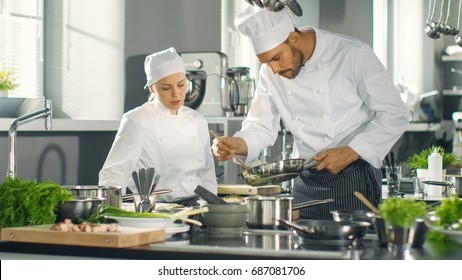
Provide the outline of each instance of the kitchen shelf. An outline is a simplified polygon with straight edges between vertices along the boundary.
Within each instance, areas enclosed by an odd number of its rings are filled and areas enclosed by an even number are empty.
[[[462,96],[462,89],[447,89],[443,90],[443,95],[446,96]]]
[[[407,127],[406,132],[434,132],[438,131],[441,127],[441,123],[436,123],[418,122],[410,122]]]
[[[461,62],[462,60],[462,55],[458,54],[456,55],[443,55],[442,57],[442,61],[445,62]]]

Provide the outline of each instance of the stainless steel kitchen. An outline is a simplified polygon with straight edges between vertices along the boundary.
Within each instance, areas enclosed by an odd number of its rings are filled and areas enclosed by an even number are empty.
[[[45,260],[156,260],[144,265],[173,266],[173,260],[190,260],[181,268],[206,267],[202,259],[225,268],[224,260],[249,268],[240,275],[254,277],[266,275],[300,277],[317,274],[328,266],[305,267],[307,260],[338,264],[338,260],[365,260],[382,262],[395,260],[394,265],[417,263],[414,273],[424,267],[424,261],[444,261],[443,266],[462,259],[462,73],[461,0],[96,0],[0,0],[0,176],[0,257],[2,261]],[[262,265],[259,260],[287,262]]]

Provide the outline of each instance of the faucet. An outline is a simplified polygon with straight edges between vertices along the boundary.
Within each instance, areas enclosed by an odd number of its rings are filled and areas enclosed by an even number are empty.
[[[13,178],[17,176],[16,163],[16,140],[17,130],[20,125],[28,123],[41,118],[45,118],[45,130],[52,130],[52,100],[45,100],[45,108],[29,114],[16,118],[12,123],[9,129],[9,151],[7,177],[11,177]]]

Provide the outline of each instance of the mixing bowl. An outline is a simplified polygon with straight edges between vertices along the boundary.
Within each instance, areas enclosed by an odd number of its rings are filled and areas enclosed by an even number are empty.
[[[101,204],[106,199],[97,197],[86,197],[83,196],[79,197],[74,197],[73,200],[68,201],[62,204],[55,213],[57,217],[56,222],[60,222],[66,219],[70,219],[73,223],[77,223],[88,219],[91,215],[96,214]]]

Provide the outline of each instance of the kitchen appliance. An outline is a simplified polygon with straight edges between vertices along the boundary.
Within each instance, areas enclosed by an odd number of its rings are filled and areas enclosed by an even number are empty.
[[[186,96],[185,105],[194,109],[206,117],[213,116],[223,116],[224,112],[222,109],[222,96],[226,96],[227,90],[226,74],[228,67],[228,63],[227,56],[220,52],[181,52],[180,54],[183,60],[187,74],[190,79],[190,87]]]
[[[222,105],[223,109],[227,112],[227,115],[242,116],[246,115],[250,106],[249,105],[254,93],[255,85],[254,79],[250,78],[249,73],[250,68],[246,67],[235,67],[227,70],[228,96],[222,98]]]

